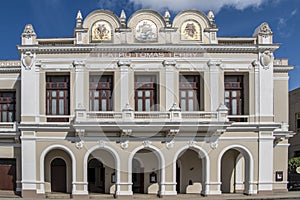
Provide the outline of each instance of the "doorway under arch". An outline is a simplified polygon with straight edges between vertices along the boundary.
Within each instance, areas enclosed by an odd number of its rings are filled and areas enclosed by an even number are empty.
[[[67,191],[67,173],[66,162],[61,158],[55,158],[51,163],[51,192],[57,192],[66,193]]]
[[[253,173],[253,159],[249,151],[244,147],[229,147],[220,154],[219,161],[219,172],[221,184],[221,193],[240,193],[251,194],[253,193],[253,189],[251,185]]]
[[[146,194],[158,194],[160,189],[161,179],[161,162],[159,157],[154,150],[148,149],[141,149],[135,153],[132,159],[131,173],[132,183],[132,191],[135,195],[137,193]]]
[[[44,171],[43,172],[44,176],[43,179],[45,183],[44,185],[44,189],[45,193],[57,193],[55,192],[64,193],[68,193],[68,194],[72,193],[72,190],[74,178],[73,159],[72,159],[70,154],[65,149],[57,148],[53,148],[53,149],[49,151],[45,154],[44,159],[40,162],[43,162],[43,168],[40,169]]]
[[[201,158],[197,152],[195,150],[191,149],[185,149],[178,157],[176,163],[176,180],[177,184],[176,186],[176,190],[178,194],[200,194],[205,184],[204,176],[202,175],[203,171],[203,162]]]
[[[84,176],[84,180],[88,183],[87,192],[91,194],[115,194],[116,190],[116,183],[118,178],[117,175],[117,161],[114,154],[107,150],[99,148],[87,153],[85,157],[84,168],[85,169]]]
[[[92,158],[88,163],[88,191],[91,193],[105,193],[105,169],[102,163],[102,162],[95,158]]]

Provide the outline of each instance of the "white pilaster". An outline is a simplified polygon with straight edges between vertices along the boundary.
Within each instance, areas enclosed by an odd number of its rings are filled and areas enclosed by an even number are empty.
[[[40,76],[39,70],[41,63],[34,60],[35,55],[32,55],[31,65],[27,66],[23,63],[22,68],[21,74],[22,72],[21,87],[22,87],[21,92],[21,117],[34,117],[36,122],[39,122],[39,110],[40,84],[39,80]],[[23,54],[22,56],[22,60],[26,59],[27,54]]]
[[[174,86],[175,84],[175,82],[174,77],[175,79],[174,72],[174,68],[176,64],[176,61],[164,61],[163,64],[165,68],[165,83],[164,87],[166,91],[166,100],[165,104],[166,108],[167,111],[170,107],[171,108],[175,101],[175,94],[176,94]]]
[[[130,64],[130,61],[120,61],[119,60],[118,65],[120,69],[120,79],[118,84],[121,89],[120,100],[121,104],[121,108],[125,108],[126,106],[129,102],[129,77],[128,72]]]
[[[254,61],[252,64],[254,68],[254,88],[255,92],[254,90],[255,98],[255,113],[256,119],[259,115],[260,107],[260,80],[259,67],[259,63],[258,61]]]
[[[22,152],[21,150],[22,156],[22,190],[36,190],[36,182],[37,184],[36,175],[36,146],[34,138],[33,140],[34,134],[34,132],[22,132],[22,138],[21,136],[22,142],[21,141],[22,148]]]
[[[259,57],[261,61],[255,61],[252,63],[254,67],[255,75],[255,82],[254,80],[255,88],[255,114],[256,116],[260,121],[261,117],[267,117],[271,120],[274,116],[273,106],[274,102],[273,96],[275,95],[273,94],[274,88],[274,82],[269,80],[273,80],[273,63],[269,63],[268,67],[267,65],[263,66],[262,61],[263,57],[265,56],[264,53],[260,53]],[[271,55],[269,59],[272,59]]]
[[[221,61],[214,61],[210,60],[207,64],[209,68],[210,80],[210,91],[209,91],[211,103],[211,111],[216,111],[222,101],[220,99],[220,92],[224,93],[223,92],[220,88],[220,71]]]
[[[258,190],[261,191],[269,191],[273,189],[272,187],[273,177],[273,145],[274,137],[272,136],[272,132],[260,132],[259,135],[259,157],[258,155],[259,161],[259,170],[258,175],[259,173],[258,186]]]
[[[75,104],[76,108],[82,107],[86,108],[85,101],[85,92],[84,87],[85,89],[84,71],[85,64],[84,61],[74,61],[73,64],[75,68],[75,74],[76,72],[75,78],[76,76],[75,83]]]
[[[260,62],[259,73],[259,80],[260,86],[259,84],[260,90],[259,88],[260,96],[260,101],[259,99],[260,105],[260,113],[259,111],[260,116],[265,117],[273,117],[274,114],[273,109],[273,100],[274,102],[273,94],[274,90],[273,71],[273,63],[268,66],[269,67],[263,66]],[[260,53],[260,59],[264,59],[261,57],[263,57],[262,53]]]

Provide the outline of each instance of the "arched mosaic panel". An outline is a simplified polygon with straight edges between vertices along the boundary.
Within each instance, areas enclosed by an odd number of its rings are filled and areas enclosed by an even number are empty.
[[[180,30],[181,36],[181,40],[195,40],[200,41],[201,39],[201,28],[199,24],[195,21],[191,20],[188,20],[183,23]]]
[[[97,22],[93,24],[91,31],[91,38],[92,42],[110,41],[112,41],[112,29],[110,24],[106,21],[102,21],[104,20],[100,21],[97,21]]]
[[[158,34],[157,33],[157,27],[155,23],[150,20],[142,20],[136,25],[135,32],[135,38],[137,42],[153,42],[157,41]]]

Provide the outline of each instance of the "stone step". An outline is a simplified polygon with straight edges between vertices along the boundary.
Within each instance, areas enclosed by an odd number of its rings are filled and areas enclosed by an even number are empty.
[[[134,194],[133,197],[133,199],[157,199],[155,198],[159,199],[159,197],[155,194]]]
[[[114,198],[113,194],[100,194],[90,193],[89,195],[89,199],[114,199]]]
[[[46,198],[49,199],[70,199],[71,197],[71,195],[70,194],[62,193],[46,193]]]

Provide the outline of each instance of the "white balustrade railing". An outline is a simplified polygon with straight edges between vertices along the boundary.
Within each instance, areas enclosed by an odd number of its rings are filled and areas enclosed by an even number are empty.
[[[15,122],[0,122],[0,132],[9,132],[7,131],[12,132],[16,132],[17,130],[17,123]]]
[[[76,109],[76,117],[75,122],[91,122],[95,121],[104,122],[111,121],[109,122],[120,121],[160,121],[164,122],[169,121],[206,121],[223,122],[227,121],[227,111],[207,112],[189,112],[173,111],[163,112],[153,111],[147,112],[127,111],[119,112],[107,111],[109,112],[103,111],[86,111],[83,109]]]

